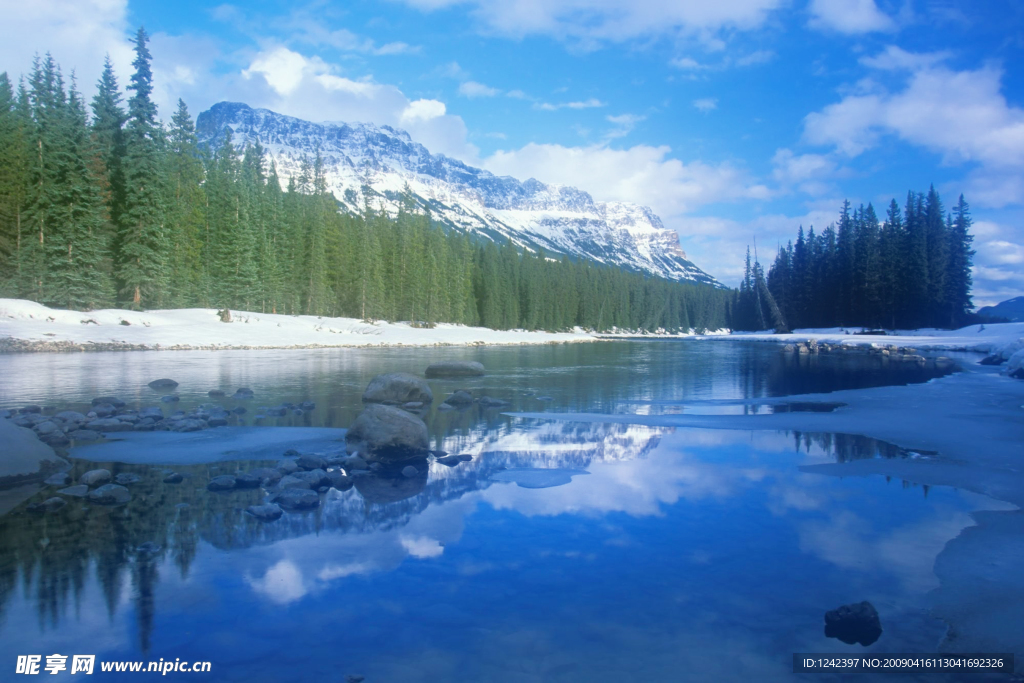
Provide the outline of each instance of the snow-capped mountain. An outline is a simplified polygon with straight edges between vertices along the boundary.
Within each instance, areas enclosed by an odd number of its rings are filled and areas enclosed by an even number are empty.
[[[361,123],[314,123],[237,103],[221,102],[199,115],[196,126],[200,142],[215,149],[229,130],[235,146],[259,142],[275,162],[283,183],[298,174],[303,157],[311,160],[319,150],[325,164],[328,187],[347,211],[360,212],[366,200],[374,209],[382,206],[392,215],[396,215],[406,185],[420,207],[429,207],[433,217],[454,229],[475,233],[503,243],[507,239],[524,248],[578,257],[675,280],[721,285],[687,259],[675,231],[666,228],[650,208],[628,203],[595,201],[589,194],[576,188],[497,176],[442,155],[434,155],[400,129]]]

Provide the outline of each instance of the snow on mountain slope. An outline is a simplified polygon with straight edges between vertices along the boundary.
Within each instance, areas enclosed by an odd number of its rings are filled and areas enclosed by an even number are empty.
[[[382,206],[392,215],[396,215],[406,185],[420,207],[428,207],[435,219],[457,230],[476,233],[502,243],[506,238],[523,248],[592,259],[598,262],[673,280],[722,285],[687,259],[675,231],[665,228],[659,218],[647,207],[622,202],[596,202],[589,194],[575,188],[497,176],[442,155],[434,155],[403,131],[387,126],[358,123],[313,123],[236,103],[220,102],[198,116],[197,127],[200,142],[215,149],[222,143],[225,132],[230,130],[234,146],[259,142],[274,161],[283,183],[299,174],[303,156],[311,161],[319,150],[325,164],[328,186],[347,211],[359,212],[366,201],[375,208]]]

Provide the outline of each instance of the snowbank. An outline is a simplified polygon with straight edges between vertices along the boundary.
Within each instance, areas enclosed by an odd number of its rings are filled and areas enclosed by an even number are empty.
[[[752,333],[737,332],[727,336],[709,335],[696,337],[700,339],[738,340],[773,342],[785,344],[807,341],[813,339],[821,343],[839,344],[845,346],[899,345],[912,347],[924,351],[965,351],[989,354],[1010,344],[1024,336],[1024,323],[1003,323],[999,324],[973,325],[956,330],[925,329],[915,330],[900,330],[882,335],[853,334],[861,328],[837,328],[799,329],[790,334],[774,334],[768,331]]]
[[[406,323],[366,322],[355,319],[271,314],[231,311],[232,323],[222,323],[215,309],[177,309],[139,312],[113,309],[81,312],[54,309],[26,300],[0,299],[0,351],[56,351],[154,349],[222,349],[473,345],[497,344],[512,345],[597,341],[597,336],[581,331],[566,333],[531,332],[520,330],[505,331],[451,324],[439,324],[431,329],[415,328]]]

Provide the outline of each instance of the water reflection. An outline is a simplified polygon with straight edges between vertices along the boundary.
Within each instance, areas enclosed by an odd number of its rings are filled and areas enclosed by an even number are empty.
[[[363,475],[350,491],[329,490],[317,512],[288,514],[274,523],[260,523],[242,511],[265,498],[262,489],[210,493],[204,483],[218,474],[274,465],[276,461],[261,459],[174,466],[185,477],[182,485],[164,484],[166,467],[108,462],[74,461],[73,477],[102,465],[113,473],[137,473],[131,502],[118,508],[89,505],[76,498],[61,511],[45,514],[27,512],[28,505],[54,493],[43,490],[0,519],[0,614],[9,621],[11,610],[35,605],[38,638],[83,621],[82,611],[90,593],[97,590],[112,624],[130,613],[135,633],[131,643],[117,642],[117,651],[164,652],[169,632],[158,627],[168,585],[194,585],[193,567],[206,564],[198,581],[216,586],[240,580],[253,598],[284,607],[315,596],[321,601],[347,581],[399,571],[407,562],[442,560],[451,547],[473,551],[471,561],[463,556],[454,570],[461,577],[483,576],[512,561],[520,550],[536,551],[533,542],[516,550],[481,552],[463,538],[467,526],[485,510],[514,519],[605,518],[609,531],[597,547],[637,549],[655,542],[623,524],[621,514],[634,519],[676,517],[682,504],[705,525],[718,526],[705,517],[726,504],[725,516],[749,525],[757,507],[774,517],[788,519],[799,540],[799,551],[842,569],[892,574],[912,592],[933,586],[931,564],[944,543],[971,522],[963,503],[915,510],[916,519],[877,536],[878,520],[835,504],[833,481],[795,472],[794,463],[905,455],[898,448],[862,437],[826,434],[737,433],[638,426],[547,422],[507,431],[480,429],[448,437],[447,450],[473,453],[473,460],[451,468],[434,462],[417,477]],[[697,543],[681,555],[695,567],[722,562],[722,545]],[[568,473],[552,487],[523,486],[519,475],[540,470]],[[203,633],[210,607],[193,603],[188,627]],[[597,557],[598,548],[586,547],[557,551],[576,558]],[[565,542],[571,549],[575,532],[551,531]],[[4,623],[0,628],[7,638],[15,624]],[[528,542],[511,535],[510,546]]]

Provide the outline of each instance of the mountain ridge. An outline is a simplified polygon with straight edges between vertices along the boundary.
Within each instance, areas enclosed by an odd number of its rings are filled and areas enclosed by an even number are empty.
[[[395,216],[408,186],[416,205],[431,212],[434,219],[457,231],[475,233],[500,243],[508,239],[521,248],[590,260],[675,281],[723,286],[687,259],[675,231],[666,228],[651,208],[630,203],[595,201],[589,193],[570,186],[546,184],[533,178],[521,181],[509,176],[498,176],[443,155],[431,153],[402,130],[381,124],[337,122],[315,123],[235,102],[220,102],[198,116],[196,126],[200,143],[216,149],[222,144],[227,130],[235,147],[259,142],[273,161],[283,182],[298,174],[303,158],[312,159],[318,151],[323,159],[328,187],[345,210],[358,214],[366,202]]]

